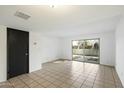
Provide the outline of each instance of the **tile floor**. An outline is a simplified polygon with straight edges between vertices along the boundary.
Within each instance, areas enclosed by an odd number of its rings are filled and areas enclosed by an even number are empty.
[[[122,88],[122,85],[116,73],[114,68],[113,67],[105,66],[97,64],[85,63],[73,61],[54,61],[56,62],[48,63],[43,64],[43,66],[41,70],[36,71],[29,74],[26,74],[22,75],[12,78],[5,82],[0,83],[0,87],[3,88]]]

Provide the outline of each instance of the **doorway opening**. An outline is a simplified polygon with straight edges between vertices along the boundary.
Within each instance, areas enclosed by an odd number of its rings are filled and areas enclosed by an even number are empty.
[[[100,39],[84,39],[82,40],[73,40],[72,43],[72,60],[76,61],[85,62],[91,63],[95,63],[99,64],[100,62],[99,63],[100,57]]]

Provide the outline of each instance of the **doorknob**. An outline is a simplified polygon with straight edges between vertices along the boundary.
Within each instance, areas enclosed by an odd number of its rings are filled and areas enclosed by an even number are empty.
[[[28,54],[29,53],[25,53],[26,57]]]

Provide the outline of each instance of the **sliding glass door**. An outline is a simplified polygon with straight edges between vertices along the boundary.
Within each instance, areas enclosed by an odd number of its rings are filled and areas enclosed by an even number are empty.
[[[72,43],[72,59],[76,61],[86,62],[95,63],[99,63],[99,58],[100,50],[99,52],[100,48],[99,39],[85,39],[83,40],[73,40]]]

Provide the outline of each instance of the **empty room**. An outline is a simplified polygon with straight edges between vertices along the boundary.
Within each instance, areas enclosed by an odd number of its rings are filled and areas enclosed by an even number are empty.
[[[124,61],[123,63],[124,54],[123,50],[124,46],[124,5],[115,5],[0,5],[0,88],[123,88],[124,84]]]

